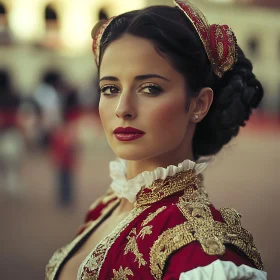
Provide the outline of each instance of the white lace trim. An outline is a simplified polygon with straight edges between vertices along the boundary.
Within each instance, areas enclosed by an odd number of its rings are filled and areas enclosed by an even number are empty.
[[[133,204],[136,200],[136,196],[142,187],[150,187],[155,180],[160,179],[164,180],[168,176],[172,176],[179,172],[188,170],[189,169],[195,169],[197,174],[201,173],[207,168],[208,162],[196,163],[190,160],[186,160],[178,164],[178,166],[170,165],[166,168],[159,167],[152,171],[145,171],[141,173],[134,178],[127,181],[126,174],[126,161],[122,159],[118,158],[117,160],[111,161],[109,166],[110,170],[110,175],[112,179],[112,182],[110,186],[115,193],[119,198],[127,198]]]
[[[179,280],[225,280],[265,280],[267,279],[267,273],[263,271],[250,267],[246,265],[236,266],[233,262],[216,260],[212,263],[204,267],[198,267],[194,269],[187,272],[181,273]]]

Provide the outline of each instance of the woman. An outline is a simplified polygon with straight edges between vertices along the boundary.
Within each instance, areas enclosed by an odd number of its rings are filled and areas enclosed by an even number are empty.
[[[108,142],[119,159],[110,164],[112,183],[109,191],[92,205],[86,217],[86,222],[73,242],[56,252],[47,266],[46,279],[70,280],[75,279],[252,279],[266,279],[261,258],[249,232],[241,227],[240,216],[235,210],[227,208],[216,210],[210,202],[204,189],[202,173],[207,168],[207,162],[200,161],[202,157],[215,155],[232,137],[237,135],[240,127],[249,119],[252,109],[257,107],[263,96],[262,86],[252,72],[252,65],[238,46],[233,32],[225,25],[208,25],[202,13],[188,2],[176,0],[176,7],[156,6],[126,13],[111,19],[93,30],[93,47],[100,78],[100,116]]]

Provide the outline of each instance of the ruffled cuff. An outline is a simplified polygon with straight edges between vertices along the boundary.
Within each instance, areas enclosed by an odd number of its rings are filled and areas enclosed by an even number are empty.
[[[250,267],[246,265],[236,266],[233,262],[217,260],[210,264],[204,267],[198,267],[190,271],[181,273],[179,280],[218,280],[216,279],[223,280],[267,280],[267,273],[263,271]]]

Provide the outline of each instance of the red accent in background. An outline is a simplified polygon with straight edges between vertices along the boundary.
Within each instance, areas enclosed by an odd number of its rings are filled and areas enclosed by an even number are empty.
[[[16,126],[16,116],[17,114],[16,109],[1,109],[0,114],[0,127],[15,126]]]
[[[261,113],[258,112],[253,114],[250,119],[247,123],[245,127],[246,128],[242,128],[242,132],[259,132],[261,131],[265,133],[280,133],[280,115],[265,114]]]

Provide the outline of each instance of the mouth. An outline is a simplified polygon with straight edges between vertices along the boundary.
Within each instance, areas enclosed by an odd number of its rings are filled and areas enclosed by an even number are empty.
[[[138,139],[144,136],[145,134],[146,133],[142,131],[132,127],[127,127],[125,128],[121,127],[117,127],[113,132],[116,139],[120,141],[130,141]]]

